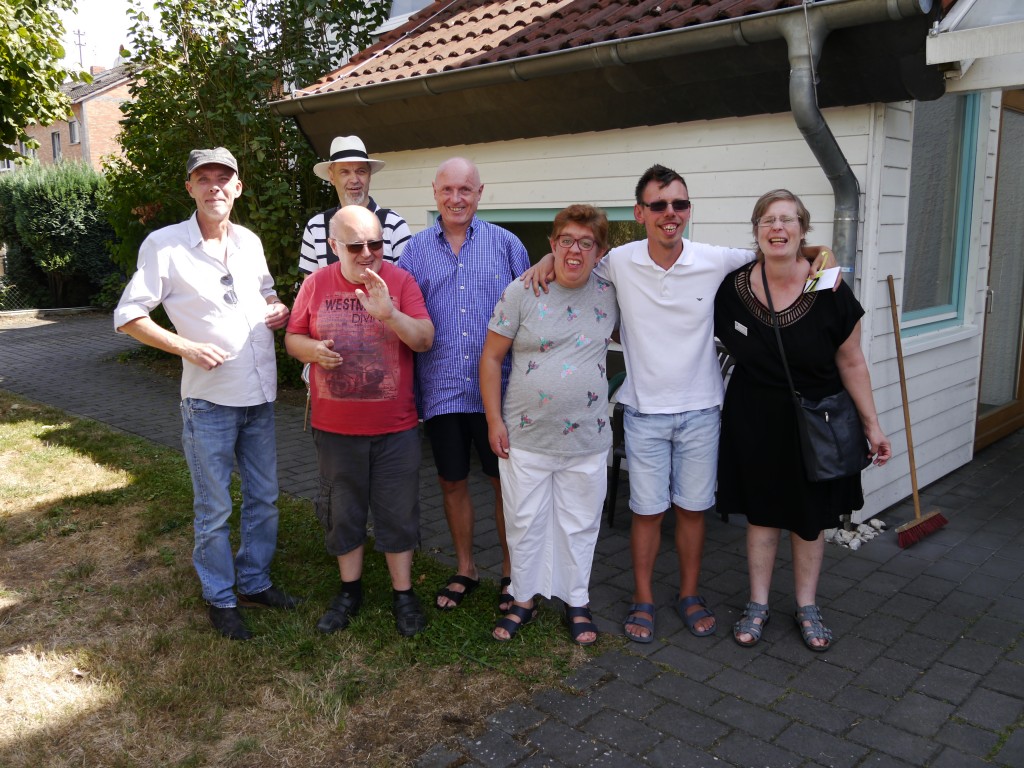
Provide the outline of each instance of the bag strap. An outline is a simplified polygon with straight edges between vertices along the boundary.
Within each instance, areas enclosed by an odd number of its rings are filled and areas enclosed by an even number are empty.
[[[787,380],[793,396],[796,401],[799,402],[799,394],[796,390],[790,371],[782,341],[778,323],[777,315],[774,309],[766,275],[764,262],[761,263],[762,282],[772,322],[773,329],[777,342]]]

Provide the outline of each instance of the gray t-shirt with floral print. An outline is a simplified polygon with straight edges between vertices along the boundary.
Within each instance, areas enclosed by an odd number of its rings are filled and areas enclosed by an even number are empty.
[[[618,318],[614,286],[591,273],[588,283],[579,288],[569,289],[552,282],[548,293],[537,296],[517,280],[507,287],[495,308],[487,329],[513,340],[512,351],[513,366],[503,404],[503,416],[512,449],[517,446],[536,453],[561,456],[583,456],[607,450],[611,446],[606,365],[607,349]]]

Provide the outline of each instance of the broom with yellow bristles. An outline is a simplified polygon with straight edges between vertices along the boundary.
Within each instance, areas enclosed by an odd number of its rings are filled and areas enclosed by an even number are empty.
[[[915,519],[897,528],[898,547],[903,548],[910,546],[949,523],[937,508],[922,516],[918,488],[905,373],[893,276],[889,274],[887,278],[897,356],[911,480],[915,515]]]

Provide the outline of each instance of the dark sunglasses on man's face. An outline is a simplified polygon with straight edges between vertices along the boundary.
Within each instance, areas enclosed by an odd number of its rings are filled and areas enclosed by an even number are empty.
[[[385,242],[381,239],[367,242],[347,243],[342,243],[334,241],[337,245],[343,245],[350,254],[355,255],[360,255],[365,247],[369,248],[372,252],[377,252],[382,250]]]
[[[670,204],[669,201],[661,200],[650,203],[644,202],[640,204],[653,212],[658,213],[665,212]],[[691,205],[691,200],[676,199],[670,202],[674,212],[680,213],[690,209]]]

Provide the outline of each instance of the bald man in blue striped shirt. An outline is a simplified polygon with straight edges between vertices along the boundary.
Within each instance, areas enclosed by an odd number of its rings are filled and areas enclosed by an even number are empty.
[[[419,284],[436,331],[432,349],[417,356],[418,405],[433,451],[447,519],[457,559],[457,570],[437,594],[437,608],[451,611],[480,584],[473,553],[474,509],[467,489],[471,450],[475,448],[483,469],[494,487],[496,524],[503,555],[500,610],[505,613],[512,599],[507,593],[510,565],[505,533],[497,460],[489,447],[487,426],[479,385],[479,362],[490,317],[505,287],[530,266],[525,247],[515,235],[475,216],[484,189],[477,169],[471,161],[457,157],[442,162],[432,184],[439,217],[433,226],[412,236],[398,265],[411,273]],[[508,377],[510,361],[506,359],[502,373],[503,391]]]

